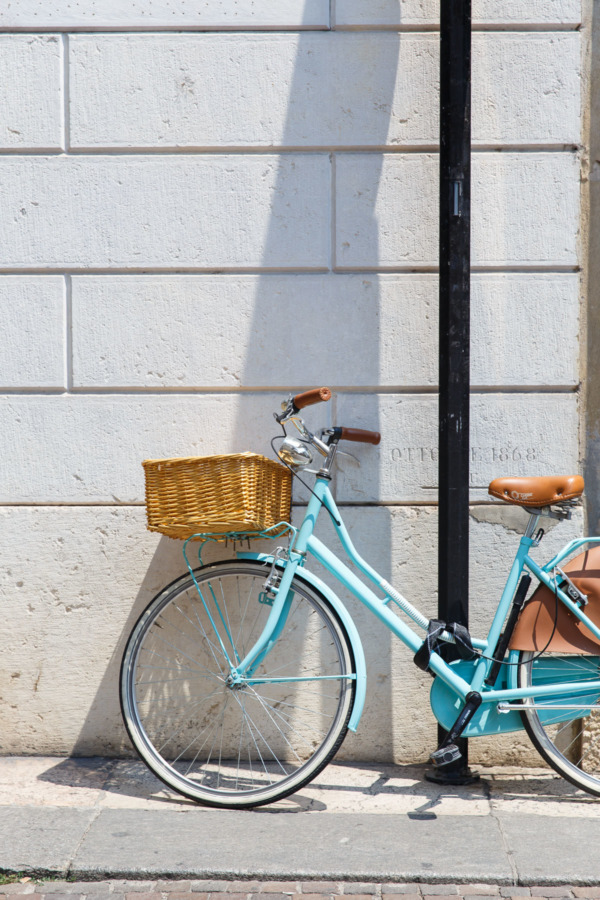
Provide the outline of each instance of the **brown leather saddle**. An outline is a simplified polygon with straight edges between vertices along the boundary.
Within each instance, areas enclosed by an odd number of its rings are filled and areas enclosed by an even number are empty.
[[[488,492],[493,496],[503,501],[529,508],[541,508],[567,501],[576,499],[582,495],[584,488],[584,479],[577,474],[567,476],[529,477],[503,477],[495,479],[489,485]]]

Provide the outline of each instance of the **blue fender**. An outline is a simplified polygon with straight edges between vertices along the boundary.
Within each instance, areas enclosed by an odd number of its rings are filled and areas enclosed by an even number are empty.
[[[295,577],[324,595],[328,602],[334,609],[346,629],[353,652],[356,670],[356,689],[354,703],[348,727],[352,732],[356,731],[363,711],[366,695],[366,662],[361,640],[355,625],[348,611],[336,594],[319,578],[311,572],[299,566],[296,572]],[[239,552],[235,555],[240,559],[255,560],[269,564],[273,563],[274,557],[265,553]]]

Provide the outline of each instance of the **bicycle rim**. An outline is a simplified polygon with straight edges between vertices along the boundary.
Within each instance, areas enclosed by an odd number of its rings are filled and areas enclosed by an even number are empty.
[[[121,676],[121,701],[125,725],[140,756],[159,778],[183,795],[208,805],[245,808],[271,802],[298,790],[318,773],[337,751],[346,733],[355,693],[353,656],[344,627],[323,596],[294,579],[285,625],[269,653],[251,675],[253,683],[233,687],[226,682],[230,669],[225,652],[234,665],[244,657],[259,636],[271,609],[263,588],[269,569],[258,563],[235,561],[196,569],[199,591],[188,575],[161,591],[142,615],[132,633],[124,655]],[[262,677],[278,680],[257,683]]]
[[[526,730],[536,749],[557,773],[579,788],[589,793],[600,796],[600,698],[598,690],[592,690],[587,694],[575,695],[571,698],[558,696],[534,699],[536,709],[526,709],[520,714]],[[574,682],[583,683],[600,679],[600,657],[586,655],[544,654],[538,659],[538,654],[524,650],[519,656],[518,679],[519,688],[545,684]],[[571,705],[569,709],[560,708]]]

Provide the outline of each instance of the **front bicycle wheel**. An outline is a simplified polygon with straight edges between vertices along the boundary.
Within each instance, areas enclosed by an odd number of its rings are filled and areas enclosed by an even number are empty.
[[[233,667],[244,658],[261,634],[273,603],[264,588],[270,568],[258,562],[236,560],[197,568],[195,572],[198,589],[189,575],[181,577],[158,594],[140,617],[128,641],[121,668],[121,703],[124,721],[135,748],[152,771],[171,788],[196,801],[210,806],[248,808],[278,800],[298,790],[318,773],[336,753],[346,733],[355,695],[354,657],[344,625],[322,594],[295,577],[286,604],[283,625],[274,645],[251,675],[237,684],[229,676]]]
[[[562,696],[533,698],[521,713],[524,726],[532,742],[541,755],[557,773],[582,790],[600,797],[600,690],[592,688],[586,693],[574,694],[571,698]],[[600,681],[600,657],[581,654],[540,654],[530,651],[523,651],[519,654],[517,678],[519,688],[573,682],[584,685],[586,681]]]

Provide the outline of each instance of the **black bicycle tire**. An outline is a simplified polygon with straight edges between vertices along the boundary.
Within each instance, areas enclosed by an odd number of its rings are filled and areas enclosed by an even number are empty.
[[[547,734],[535,709],[524,709],[520,714],[525,730],[535,749],[554,771],[574,786],[594,796],[600,796],[600,768],[597,778],[581,769],[573,762],[568,760]],[[518,657],[517,682],[520,687],[529,686],[530,680],[523,677],[532,658],[537,658],[538,654],[528,651],[520,651]]]

